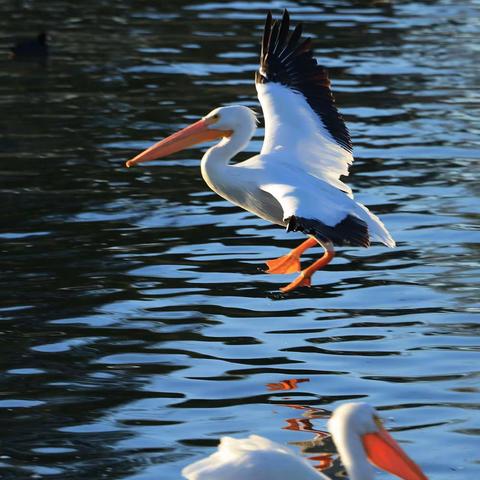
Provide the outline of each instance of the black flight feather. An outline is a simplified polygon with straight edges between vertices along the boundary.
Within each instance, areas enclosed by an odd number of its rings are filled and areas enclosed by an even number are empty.
[[[290,23],[288,11],[285,10],[281,21],[272,22],[272,16],[270,11],[267,15],[262,41],[260,68],[255,77],[256,83],[279,83],[302,95],[336,142],[347,151],[352,152],[352,144],[349,132],[340,113],[338,112],[330,86],[330,82],[325,67],[318,65],[314,57],[310,37],[302,41],[302,24],[297,25],[290,35]]]
[[[367,223],[353,215],[349,214],[341,221],[332,227],[327,225],[316,219],[312,219],[296,216],[292,216],[287,219],[287,231],[299,231],[306,234],[315,236],[329,240],[335,245],[351,245],[356,246],[369,247],[370,243]]]

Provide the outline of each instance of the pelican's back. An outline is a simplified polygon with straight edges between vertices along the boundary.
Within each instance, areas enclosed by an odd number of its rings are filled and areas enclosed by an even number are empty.
[[[213,454],[186,467],[182,470],[182,475],[189,480],[244,480],[248,479],[257,480],[318,480],[326,478],[319,473],[304,459],[295,455],[291,450],[277,443],[255,434],[245,439],[237,439],[230,437],[223,437],[217,450]]]

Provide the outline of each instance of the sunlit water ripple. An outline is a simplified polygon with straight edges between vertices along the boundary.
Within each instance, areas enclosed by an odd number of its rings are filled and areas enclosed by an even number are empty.
[[[388,427],[432,479],[477,479],[479,462],[478,229],[478,111],[478,1],[372,2],[332,1],[323,6],[301,2],[172,2],[160,8],[156,2],[69,2],[53,0],[40,7],[33,2],[13,3],[0,20],[5,35],[0,53],[6,53],[11,38],[47,26],[52,38],[52,55],[47,65],[1,61],[0,78],[2,185],[3,202],[1,227],[3,303],[0,309],[3,374],[0,472],[4,479],[45,478],[178,479],[181,467],[212,452],[220,436],[260,434],[293,447],[340,478],[341,468],[326,430],[326,421],[336,405],[349,400],[368,400],[382,412]],[[202,150],[191,150],[137,169],[124,169],[124,161],[149,144],[224,103],[240,103],[259,109],[252,81],[266,9],[278,12],[285,6],[314,38],[318,60],[329,67],[337,100],[353,134],[356,160],[349,181],[358,199],[382,217],[398,243],[397,248],[342,248],[332,264],[314,277],[314,287],[285,296],[277,292],[291,277],[263,274],[264,260],[283,254],[300,239],[235,208],[207,190],[198,172]],[[263,131],[261,127],[242,158],[260,150]],[[281,381],[297,379],[296,389],[284,391]]]

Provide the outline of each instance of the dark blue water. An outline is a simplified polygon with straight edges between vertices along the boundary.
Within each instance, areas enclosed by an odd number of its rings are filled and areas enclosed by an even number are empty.
[[[181,467],[212,452],[222,434],[241,436],[256,433],[287,444],[311,458],[327,452],[320,462],[333,476],[341,470],[326,432],[326,419],[337,405],[351,399],[369,401],[381,411],[390,430],[433,480],[472,479],[479,477],[480,396],[478,223],[479,215],[479,1],[374,2],[343,0],[324,2],[110,2],[10,1],[2,4],[0,66],[1,251],[1,395],[0,470],[2,478],[100,478],[137,480],[178,479]],[[314,277],[314,287],[281,297],[277,291],[294,277],[262,274],[265,260],[284,254],[301,240],[232,206],[208,190],[198,172],[202,149],[190,150],[136,169],[126,169],[123,162],[145,147],[224,103],[240,103],[259,109],[253,83],[265,13],[271,7],[277,15],[285,5],[314,38],[318,60],[329,68],[338,102],[352,132],[356,160],[349,181],[358,199],[380,215],[398,243],[397,248],[342,248],[332,264]],[[48,63],[7,61],[6,54],[14,36],[34,35],[43,29],[50,31],[52,52]],[[260,150],[263,133],[261,127],[243,158]],[[281,381],[298,379],[296,389],[284,390]],[[313,260],[319,252],[312,250],[304,259]]]

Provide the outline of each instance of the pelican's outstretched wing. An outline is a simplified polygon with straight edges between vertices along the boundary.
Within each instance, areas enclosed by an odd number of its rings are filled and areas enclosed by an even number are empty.
[[[273,22],[271,14],[267,15],[263,37],[259,71],[256,74],[256,88],[265,118],[265,138],[261,153],[274,161],[293,163],[313,175],[350,194],[350,188],[338,179],[342,175],[348,175],[348,167],[353,161],[351,139],[347,128],[335,105],[326,69],[317,63],[313,56],[310,38],[302,39],[302,28],[300,23],[290,34],[288,13],[285,9],[282,20]]]

